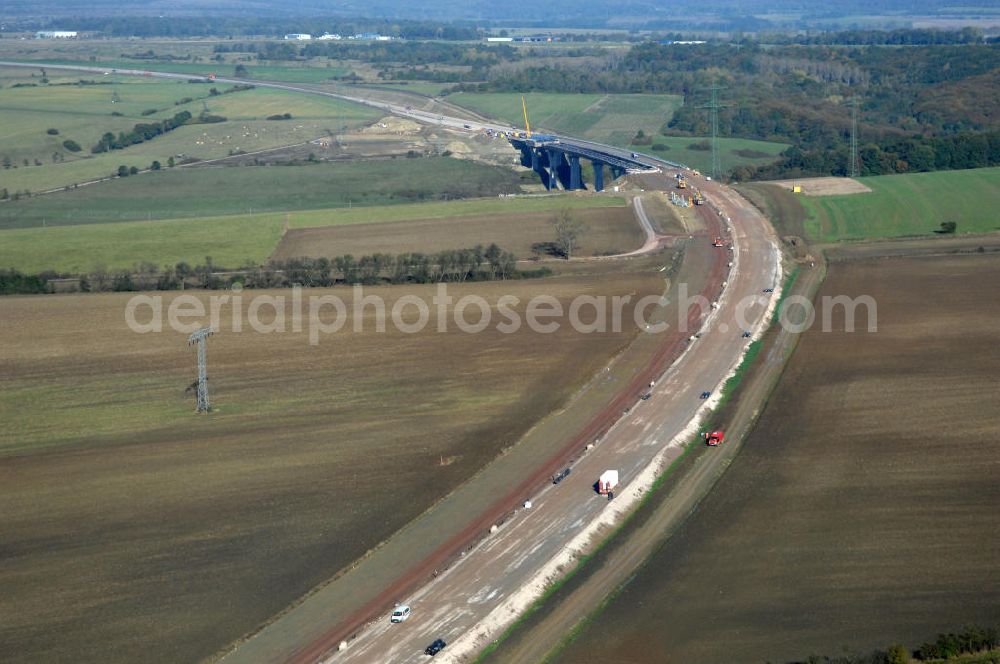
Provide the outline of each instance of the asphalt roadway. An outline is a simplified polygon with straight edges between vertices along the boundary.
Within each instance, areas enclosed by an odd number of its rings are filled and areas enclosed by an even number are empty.
[[[598,476],[606,469],[618,469],[622,481],[616,492],[624,496],[653,463],[663,466],[679,455],[706,402],[698,397],[702,391],[716,392],[739,361],[749,340],[741,336],[745,329],[759,336],[765,324],[767,296],[762,289],[780,287],[780,252],[771,227],[756,209],[729,188],[688,173],[688,180],[705,194],[711,205],[702,207],[709,225],[709,235],[694,238],[708,245],[714,234],[721,234],[728,247],[715,249],[720,270],[703,291],[717,302],[717,308],[691,307],[687,321],[695,340],[683,339],[684,350],[662,375],[656,375],[648,400],[640,400],[638,389],[631,396],[631,405],[594,447],[574,460],[571,474],[559,484],[548,483],[531,495],[532,507],[520,509],[500,527],[466,551],[452,565],[400,599],[412,607],[412,616],[403,624],[390,624],[387,614],[361,630],[339,651],[342,636],[333,623],[328,631],[291,653],[273,652],[264,659],[254,642],[269,635],[269,627],[225,656],[225,662],[262,661],[353,663],[359,664],[425,662],[424,647],[439,637],[451,644],[434,661],[464,661],[516,618],[516,609],[524,603],[515,594],[538,581],[539,574],[565,557],[569,546],[579,544],[581,533],[596,520],[620,512],[619,503],[610,502],[593,490]],[[390,113],[441,126],[478,131],[488,128],[506,131],[509,127],[426,113],[401,106],[289,84],[216,78],[216,83],[241,83],[340,98],[377,107]],[[641,176],[645,188],[668,190],[675,186],[671,165],[641,156],[646,166],[661,173]],[[95,73],[111,72],[105,68],[0,62],[0,66],[42,66]],[[117,74],[189,79],[190,75],[117,69]],[[630,151],[580,141],[584,145],[631,159]]]

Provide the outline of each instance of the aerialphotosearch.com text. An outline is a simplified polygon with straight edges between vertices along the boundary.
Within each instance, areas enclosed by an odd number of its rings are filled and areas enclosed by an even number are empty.
[[[408,335],[431,331],[442,333],[457,331],[474,334],[491,329],[507,335],[526,329],[539,334],[553,334],[567,325],[580,334],[622,332],[629,324],[646,333],[657,334],[673,329],[688,333],[690,307],[700,308],[699,329],[707,321],[722,331],[749,330],[755,318],[776,294],[758,294],[738,299],[729,321],[714,321],[713,313],[718,305],[699,294],[690,294],[685,283],[678,284],[675,305],[676,321],[664,320],[662,308],[670,302],[664,296],[600,295],[581,294],[566,301],[544,293],[526,299],[510,294],[487,298],[473,293],[456,297],[449,293],[448,284],[441,283],[430,297],[411,294],[388,298],[355,285],[346,299],[332,293],[306,294],[307,290],[295,285],[287,295],[255,292],[252,297],[245,296],[239,283],[226,292],[204,295],[184,294],[172,295],[136,295],[128,300],[124,314],[129,330],[142,334],[172,331],[186,335],[206,325],[218,330],[225,328],[228,333],[307,334],[310,345],[318,345],[325,336],[341,333],[384,333],[391,329]],[[822,297],[819,318],[825,331],[831,331],[836,309],[843,309],[843,329],[854,332],[856,313],[863,307],[869,333],[877,330],[877,307],[873,297]],[[778,323],[796,333],[811,328],[818,318],[812,300],[795,295],[785,298],[778,313]]]

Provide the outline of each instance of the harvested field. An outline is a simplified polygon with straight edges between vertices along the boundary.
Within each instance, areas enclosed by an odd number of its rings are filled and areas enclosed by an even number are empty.
[[[178,333],[136,335],[127,329],[122,316],[128,294],[4,298],[0,303],[0,408],[0,540],[4,563],[0,573],[0,648],[5,662],[197,662],[243,635],[380,542],[488,462],[546,414],[558,407],[632,337],[632,329],[619,334],[577,334],[564,325],[554,334],[503,334],[491,326],[480,334],[421,332],[376,334],[370,311],[364,318],[365,334],[352,334],[353,321],[312,347],[306,333],[261,334],[231,331],[229,305],[222,307],[221,332],[210,340],[208,352],[214,414],[194,416],[192,396],[184,394],[194,375],[194,353]],[[564,301],[577,294],[654,293],[663,285],[658,276],[609,270],[588,276],[450,287],[451,296],[478,293],[493,303],[502,294],[514,294],[524,303],[535,294],[548,293]],[[434,287],[367,289],[385,298],[388,307],[406,292],[430,298]],[[350,300],[349,289],[305,291],[305,296],[331,294]],[[163,294],[164,309],[176,294]]]
[[[871,188],[856,179],[844,177],[820,177],[816,178],[806,178],[791,180],[773,181],[766,183],[775,185],[791,191],[796,186],[801,187],[801,193],[807,196],[847,195],[871,192]]]
[[[820,295],[869,294],[878,302],[878,333],[811,331],[805,335],[762,419],[734,463],[688,522],[554,662],[797,662],[810,653],[864,652],[896,642],[914,644],[969,624],[993,625],[1000,621],[1000,513],[1000,485],[995,481],[1000,468],[1000,410],[996,406],[996,377],[1000,369],[1000,329],[996,324],[1000,261],[989,255],[908,258],[835,264]],[[834,329],[843,329],[843,314],[833,316]]]
[[[553,242],[555,235],[552,223],[553,213],[538,213],[464,216],[447,219],[433,219],[292,229],[287,232],[272,257],[281,260],[296,257],[326,257],[352,254],[356,256],[378,252],[387,253],[415,252],[430,253],[447,249],[469,248],[479,244],[487,245],[493,242],[523,258],[531,257],[533,245]],[[631,208],[598,208],[574,210],[570,213],[586,226],[576,256],[588,256],[626,252],[641,246],[645,238]]]

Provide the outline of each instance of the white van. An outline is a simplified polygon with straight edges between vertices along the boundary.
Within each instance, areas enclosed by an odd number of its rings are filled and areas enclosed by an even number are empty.
[[[391,615],[390,620],[391,623],[401,623],[405,621],[409,618],[411,611],[410,606],[403,604],[401,605],[397,605]]]

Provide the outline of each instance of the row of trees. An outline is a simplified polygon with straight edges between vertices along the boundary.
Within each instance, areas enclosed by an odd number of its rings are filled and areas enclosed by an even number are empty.
[[[968,655],[993,652],[1000,646],[998,631],[994,628],[968,627],[957,633],[939,634],[935,641],[925,643],[912,652],[902,645],[896,644],[884,650],[880,650],[864,655],[812,656],[804,660],[805,664],[907,664],[914,662],[949,660]],[[989,658],[976,659],[977,662],[997,662],[994,656]]]
[[[429,283],[498,280],[543,276],[550,274],[550,270],[520,271],[516,268],[517,256],[495,244],[455,250],[446,250],[432,254],[418,253],[385,254],[379,253],[357,257],[349,254],[335,257],[305,257],[272,261],[265,265],[248,264],[237,269],[228,269],[214,263],[212,257],[206,257],[205,262],[194,266],[184,262],[162,268],[150,262],[143,262],[128,270],[109,270],[103,266],[83,275],[52,272],[25,274],[16,270],[0,270],[0,294],[54,292],[57,280],[64,280],[61,290],[74,290],[73,280],[79,280],[75,289],[84,292],[154,290],[180,290],[186,288],[219,289],[238,283],[247,288],[268,288],[287,287],[296,284],[306,287],[326,287],[342,284],[382,284]]]
[[[144,142],[180,127],[192,119],[192,114],[185,110],[177,113],[171,118],[157,122],[136,124],[130,132],[119,132],[117,138],[112,132],[106,132],[97,143],[91,148],[91,152],[96,154],[114,150],[123,149],[129,146]]]

